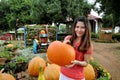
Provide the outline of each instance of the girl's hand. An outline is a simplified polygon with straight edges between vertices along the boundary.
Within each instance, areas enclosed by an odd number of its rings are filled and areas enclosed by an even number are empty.
[[[70,68],[74,66],[76,64],[72,64],[68,65],[65,65],[66,68]]]
[[[70,44],[70,40],[64,40],[63,43],[68,44]]]
[[[71,61],[72,64],[77,64],[78,66],[79,62],[78,60]]]
[[[66,65],[65,67],[70,68],[77,64],[77,66],[79,62],[76,60],[73,61],[72,60],[70,65]]]
[[[86,67],[84,66],[87,66],[88,62],[87,61],[83,61],[73,60],[75,61],[71,61],[71,63],[77,65]]]

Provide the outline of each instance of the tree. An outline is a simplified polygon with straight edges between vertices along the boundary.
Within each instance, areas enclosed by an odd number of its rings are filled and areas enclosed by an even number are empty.
[[[104,14],[104,19],[109,22],[112,22],[112,24],[107,24],[109,25],[110,25],[114,28],[117,24],[118,25],[120,26],[120,8],[119,1],[115,0],[96,0],[95,4],[98,3],[102,4],[100,5],[100,9],[96,8],[95,10],[99,12],[99,13],[104,12],[105,16]],[[106,24],[108,23],[104,23]],[[110,18],[107,18],[108,17]]]
[[[24,25],[24,23],[25,23],[29,20],[30,22],[30,16],[29,18],[30,12],[29,8],[30,9],[29,3],[28,5],[27,2],[29,0],[8,0],[7,4],[8,2],[10,9],[9,7],[9,11],[6,15],[6,18],[10,27],[13,29],[15,29],[15,39],[17,36],[17,28],[18,28]]]
[[[9,11],[9,6],[7,2],[7,0],[1,0],[0,3],[0,29],[3,30],[11,29],[10,28],[8,25],[7,21],[6,16]]]
[[[3,29],[5,29],[4,27],[6,26],[10,28],[11,29],[18,28],[15,26],[19,26],[26,24],[33,24],[31,23],[37,24],[51,23],[50,24],[53,22],[57,23],[61,23],[65,21],[67,17],[69,17],[73,19],[77,17],[82,15],[86,15],[87,17],[87,15],[90,11],[91,7],[92,6],[85,1],[87,0],[1,0],[0,3],[0,10],[1,14],[0,21],[1,21],[0,25],[1,25]],[[17,25],[16,23],[17,20]],[[8,29],[7,27],[6,29]]]
[[[69,0],[69,2],[66,10],[67,10],[68,15],[74,19],[75,18],[81,16],[88,16],[88,14],[89,14],[92,7],[92,4],[88,4],[87,1],[83,0],[78,0],[72,1],[74,0]]]
[[[35,23],[49,23],[53,22],[57,23],[57,22],[61,23],[59,22],[64,22],[66,19],[66,17],[70,17],[74,19],[74,18],[79,16],[82,15],[86,15],[86,17],[88,13],[89,13],[92,6],[93,5],[88,4],[87,1],[83,0],[73,0],[75,1],[71,0],[36,0],[34,1],[33,2],[31,16],[34,22],[35,20]]]
[[[45,12],[45,8],[46,6],[45,1],[47,0],[34,0],[32,3],[31,7],[31,11],[30,16],[33,22],[34,23],[38,24],[39,22],[40,24],[41,18]]]

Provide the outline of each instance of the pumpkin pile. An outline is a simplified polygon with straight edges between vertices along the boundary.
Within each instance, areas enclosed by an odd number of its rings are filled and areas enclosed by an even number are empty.
[[[31,59],[28,65],[28,72],[30,76],[38,76],[38,80],[59,80],[59,77],[60,73],[59,75],[60,71],[60,66],[56,64],[49,64],[47,67],[46,64],[45,60],[41,57],[33,57],[35,58]]]
[[[53,63],[57,64],[61,66],[69,65],[71,62],[71,61],[75,60],[75,53],[74,48],[70,45],[63,43],[59,41],[53,41],[48,47],[47,51],[47,55],[48,59],[51,63]]]
[[[65,44],[59,41],[54,41],[48,46],[47,53],[47,61],[46,61],[41,57],[35,57],[32,59],[31,60],[28,65],[28,73],[32,76],[38,76],[38,80],[59,80],[60,72],[60,66],[63,66],[68,65],[72,62],[71,61],[75,60],[75,52],[73,47],[67,44]],[[95,73],[93,68],[89,63],[88,66],[84,68],[85,78],[87,80],[95,80]],[[47,65],[46,63],[51,63]]]
[[[47,65],[48,66],[43,66],[46,64],[44,62],[46,61],[43,61],[44,59],[40,57],[36,57],[34,58],[30,61],[30,62],[28,66],[28,71],[31,76],[38,76],[38,80],[59,80],[60,72],[60,66],[56,64],[52,63]],[[93,68],[89,63],[88,66],[84,68],[85,78],[87,80],[95,80],[95,73]],[[41,64],[43,65],[40,65]]]

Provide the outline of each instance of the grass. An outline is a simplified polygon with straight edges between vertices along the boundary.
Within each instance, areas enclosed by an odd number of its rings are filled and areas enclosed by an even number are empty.
[[[116,54],[120,56],[120,46],[118,46],[114,49],[116,49],[115,51],[115,55]]]
[[[115,48],[120,50],[120,46],[117,47]]]
[[[12,40],[13,41],[8,41],[11,43],[15,45],[19,45],[24,44],[24,41]]]
[[[117,46],[117,48],[116,46],[113,54],[116,55],[118,63],[119,61],[120,63],[120,57],[119,59],[120,55],[120,46]]]

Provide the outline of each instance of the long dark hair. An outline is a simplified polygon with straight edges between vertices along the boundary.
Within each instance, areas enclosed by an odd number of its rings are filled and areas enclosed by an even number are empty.
[[[71,45],[73,45],[74,40],[78,37],[77,36],[75,32],[75,29],[77,22],[83,22],[85,26],[85,33],[82,38],[81,43],[78,48],[78,51],[83,51],[85,53],[87,51],[91,44],[91,27],[89,21],[86,17],[82,16],[77,18],[76,18],[74,22],[72,32],[72,36],[70,40],[71,41]]]

